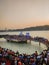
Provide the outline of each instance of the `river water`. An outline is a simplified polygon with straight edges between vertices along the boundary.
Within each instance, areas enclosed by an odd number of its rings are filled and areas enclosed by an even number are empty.
[[[7,42],[4,38],[1,38],[0,41],[0,45],[1,47],[10,49],[16,52],[17,51],[19,51],[19,53],[23,53],[30,54],[35,53],[33,52],[38,51],[38,53],[41,53],[42,51],[43,50],[48,48],[43,44],[41,42],[41,46],[39,46],[39,42],[30,41],[32,42],[30,43],[26,43],[28,44],[24,43],[20,44],[21,43],[11,43]],[[38,37],[43,37],[49,40],[49,31],[24,31],[23,32],[24,35],[28,32],[31,34],[29,35],[33,37],[40,36]],[[21,32],[0,32],[0,36],[2,34],[8,34],[13,35],[11,34],[16,35],[17,35]]]

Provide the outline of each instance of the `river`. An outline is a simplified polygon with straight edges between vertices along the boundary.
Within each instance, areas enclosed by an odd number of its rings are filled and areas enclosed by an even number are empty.
[[[35,53],[33,52],[38,51],[38,53],[41,53],[44,49],[48,49],[47,48],[43,43],[42,45],[42,42],[40,47],[38,42],[31,41],[31,43],[26,43],[28,44],[24,43],[20,44],[21,43],[9,43],[3,38],[1,38],[0,41],[0,45],[1,47],[10,49],[16,52],[17,51],[19,51],[19,53],[23,53],[30,54]],[[29,35],[33,37],[40,36],[38,37],[43,37],[49,40],[49,31],[23,31],[23,34],[26,34],[28,32],[31,34]],[[11,34],[16,35],[17,35],[21,32],[0,32],[0,36],[2,34],[8,34],[13,35]]]

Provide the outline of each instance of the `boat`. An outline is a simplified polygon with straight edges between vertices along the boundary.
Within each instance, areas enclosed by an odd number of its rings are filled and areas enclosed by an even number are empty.
[[[11,39],[7,39],[6,38],[7,42],[18,43],[27,43],[27,40],[15,40],[13,39],[9,40]]]
[[[10,35],[6,37],[7,42],[11,42],[18,43],[27,43],[27,41],[24,35],[23,36],[17,35],[12,35],[14,36]]]
[[[9,38],[10,37],[6,38],[7,42],[19,43],[27,43],[27,40],[23,39],[19,39]]]
[[[22,32],[18,35],[8,35],[5,37],[8,43],[9,42],[20,43],[27,43],[27,38],[28,40],[30,36],[29,33],[26,33],[26,35],[22,34]]]

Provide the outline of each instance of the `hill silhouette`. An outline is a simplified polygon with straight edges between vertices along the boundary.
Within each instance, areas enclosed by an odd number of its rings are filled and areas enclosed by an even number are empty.
[[[12,29],[4,30],[0,30],[0,32],[4,32],[13,31],[42,31],[47,30],[45,31],[49,30],[49,25],[45,25],[43,26],[42,26],[30,27],[22,29]]]

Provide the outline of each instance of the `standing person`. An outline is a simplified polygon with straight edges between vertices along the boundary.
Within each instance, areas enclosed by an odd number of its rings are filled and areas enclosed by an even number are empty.
[[[49,52],[47,55],[47,65],[49,65]]]
[[[1,65],[6,65],[6,61],[3,60],[1,63]]]
[[[36,50],[35,53],[34,53],[36,57],[38,56],[38,52]]]
[[[6,65],[6,63],[4,62],[2,62],[1,65]]]
[[[35,61],[34,63],[33,61],[32,65],[36,65]]]
[[[18,65],[22,65],[22,63],[20,59],[18,62]]]
[[[17,59],[15,57],[14,64],[15,65],[17,65]]]

